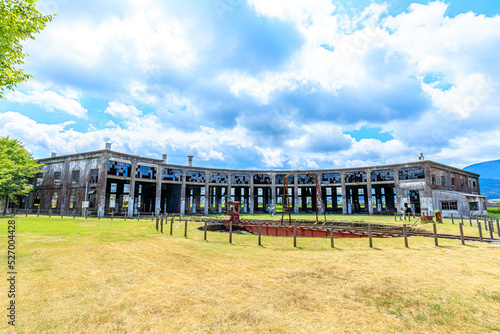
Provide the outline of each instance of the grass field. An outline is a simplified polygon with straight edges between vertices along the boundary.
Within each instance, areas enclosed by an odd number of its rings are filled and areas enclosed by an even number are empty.
[[[257,237],[253,235],[233,235],[233,244],[228,244],[228,233],[208,232],[208,242],[203,241],[203,232],[196,229],[201,224],[192,220],[188,222],[188,239],[184,238],[184,223],[174,222],[174,236],[168,236],[169,228],[165,226],[164,235],[158,233],[153,222],[145,220],[87,220],[79,218],[16,217],[17,237],[17,333],[306,333],[500,333],[500,245],[469,243],[464,247],[457,241],[440,239],[440,246],[435,248],[433,239],[419,237],[410,239],[410,248],[406,250],[402,238],[374,239],[374,249],[369,249],[367,239],[335,239],[335,249],[330,249],[330,239],[298,239],[298,248],[294,248],[291,238],[263,237],[263,247],[257,246]],[[7,252],[7,218],[0,218],[5,263]],[[346,219],[384,221],[389,222],[392,217],[338,216]],[[457,232],[459,227],[446,220],[438,228]],[[9,334],[11,330],[4,315],[0,330]],[[7,286],[4,282],[3,305],[7,305]],[[468,230],[472,236],[476,229]]]

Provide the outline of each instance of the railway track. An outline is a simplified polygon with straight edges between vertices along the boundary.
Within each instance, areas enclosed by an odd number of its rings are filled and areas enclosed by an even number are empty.
[[[343,222],[338,223],[338,222],[326,225],[320,225],[312,223],[302,222],[298,222],[297,226],[303,227],[307,227],[322,230],[328,230],[332,228],[336,231],[343,231],[353,233],[359,233],[364,235],[368,235],[368,228],[366,223],[358,222],[350,224]],[[371,224],[371,229],[372,235],[391,237],[403,237],[403,227],[397,226],[378,224]],[[418,236],[434,238],[434,233],[421,230],[413,227],[409,224],[407,234],[409,236]],[[500,244],[500,238],[494,239],[496,238],[490,239],[489,235],[482,238],[471,236],[464,236],[464,241],[481,242],[496,243]],[[435,235],[441,239],[461,240],[460,235],[446,234],[440,233]],[[252,220],[246,219],[241,222],[254,223],[280,224],[275,221]],[[204,219],[201,221],[205,221],[223,225],[222,221],[208,219]]]

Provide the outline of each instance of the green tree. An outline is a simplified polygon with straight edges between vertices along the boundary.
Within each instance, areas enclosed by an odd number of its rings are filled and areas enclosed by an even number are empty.
[[[4,212],[5,214],[7,204],[9,201],[17,203],[17,195],[25,195],[33,189],[32,185],[28,184],[28,178],[32,178],[36,173],[40,171],[40,166],[28,151],[25,149],[23,144],[17,139],[12,139],[8,137],[0,137],[0,196],[4,201]]]
[[[23,53],[23,48],[20,42],[30,39],[34,39],[34,34],[40,32],[45,26],[47,22],[53,20],[51,15],[44,16],[36,10],[35,6],[36,0],[0,0],[0,98],[2,98],[4,89],[14,90],[17,84],[27,80],[32,76],[26,73],[17,66],[24,63],[23,60],[28,54]]]

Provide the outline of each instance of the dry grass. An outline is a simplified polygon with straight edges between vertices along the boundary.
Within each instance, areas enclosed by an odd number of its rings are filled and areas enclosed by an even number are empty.
[[[367,239],[335,239],[336,249],[329,248],[329,239],[298,239],[298,248],[294,249],[291,238],[263,237],[263,247],[257,246],[257,237],[250,235],[233,235],[233,245],[227,243],[228,234],[209,231],[209,242],[203,241],[203,232],[195,229],[201,223],[189,222],[188,239],[183,238],[183,224],[174,223],[174,236],[169,236],[167,226],[160,236],[151,221],[94,220],[18,217],[18,308],[19,333],[262,333],[435,333],[480,333],[500,331],[500,247],[496,245],[472,243],[462,247],[458,241],[440,240],[440,247],[434,247],[433,240],[426,238],[410,238],[410,249],[405,249],[402,239],[374,239],[375,249],[369,249]],[[6,219],[0,219],[0,228],[6,232]],[[8,332],[5,319],[0,325],[0,330]]]

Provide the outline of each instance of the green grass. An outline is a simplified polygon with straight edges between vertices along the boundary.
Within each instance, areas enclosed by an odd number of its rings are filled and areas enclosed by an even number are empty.
[[[263,247],[258,247],[256,235],[233,235],[233,244],[228,244],[228,233],[210,232],[205,242],[194,217],[188,218],[188,238],[184,238],[184,222],[174,221],[173,236],[168,235],[169,225],[165,226],[163,235],[156,231],[154,222],[147,220],[105,220],[53,217],[16,217],[17,236],[18,306],[18,333],[251,333],[377,333],[394,332],[417,333],[428,332],[479,333],[498,332],[500,308],[500,261],[498,245],[473,243],[462,246],[459,241],[440,239],[440,247],[435,247],[432,238],[409,238],[410,248],[406,250],[402,238],[374,239],[374,249],[368,248],[368,239],[335,239],[335,249],[330,249],[330,239],[298,238],[298,248],[294,248],[292,238],[262,237]],[[335,219],[389,221],[392,217],[358,216],[334,216]],[[0,218],[1,241],[6,246],[7,218]],[[455,230],[459,227],[445,219],[437,228]],[[4,320],[0,325],[0,332],[10,332]]]

